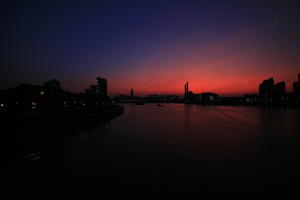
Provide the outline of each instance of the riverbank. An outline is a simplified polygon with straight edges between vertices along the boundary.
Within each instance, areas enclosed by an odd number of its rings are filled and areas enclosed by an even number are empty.
[[[118,105],[107,105],[97,108],[74,110],[67,110],[48,113],[21,113],[15,114],[7,113],[0,116],[2,127],[1,136],[2,158],[8,160],[38,152],[44,149],[48,146],[58,141],[75,135],[85,130],[109,121],[123,113],[123,107]]]

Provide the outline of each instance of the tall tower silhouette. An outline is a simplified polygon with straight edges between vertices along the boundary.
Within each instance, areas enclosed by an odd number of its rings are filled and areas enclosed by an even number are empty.
[[[130,98],[134,98],[135,97],[134,92],[134,91],[131,87],[130,94]]]
[[[184,91],[185,89],[184,94],[184,99],[187,99],[189,94],[188,82],[186,82],[184,86]]]

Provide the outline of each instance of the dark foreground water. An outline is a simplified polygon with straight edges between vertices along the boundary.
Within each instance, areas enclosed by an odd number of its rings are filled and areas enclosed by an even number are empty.
[[[24,198],[29,196],[60,198],[82,197],[86,199],[112,199],[116,197],[142,199],[183,199],[215,197],[238,197],[242,199],[249,197],[282,197],[287,198],[295,195],[300,196],[300,112],[293,110],[264,110],[256,108],[246,107],[199,106],[195,105],[169,104],[159,107],[155,104],[149,104],[142,106],[127,104],[123,115],[113,120],[108,124],[102,125],[52,147],[45,154],[29,155],[25,161],[21,160],[1,172],[10,177],[5,181],[14,194],[21,194]]]

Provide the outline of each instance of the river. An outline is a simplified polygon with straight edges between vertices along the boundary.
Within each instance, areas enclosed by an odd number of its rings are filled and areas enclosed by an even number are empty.
[[[112,199],[117,196],[139,199],[190,199],[194,197],[218,197],[222,196],[243,198],[251,196],[258,197],[264,196],[271,197],[298,195],[299,188],[300,166],[300,112],[296,110],[266,110],[250,107],[214,106],[205,106],[178,104],[163,104],[159,107],[155,104],[138,105],[124,104],[124,114],[108,123],[99,126],[53,146],[46,152],[28,156],[25,160],[19,161],[4,172],[10,177],[7,185],[17,193],[21,192],[24,197],[62,197],[66,198],[75,197]]]

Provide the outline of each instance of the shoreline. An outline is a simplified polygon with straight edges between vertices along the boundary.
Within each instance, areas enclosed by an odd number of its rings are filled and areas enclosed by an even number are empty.
[[[2,139],[1,145],[3,149],[2,152],[4,160],[11,160],[40,152],[46,149],[50,146],[60,141],[74,136],[83,132],[84,131],[100,125],[109,121],[123,114],[124,107],[117,105],[106,105],[99,108],[88,109],[75,111],[76,110],[41,114],[13,114],[1,115],[1,121],[4,122],[2,128]]]

